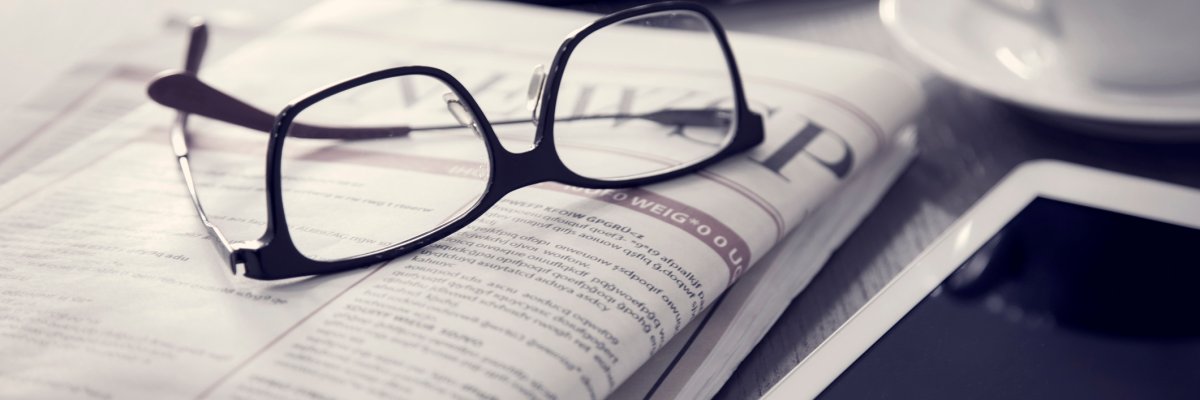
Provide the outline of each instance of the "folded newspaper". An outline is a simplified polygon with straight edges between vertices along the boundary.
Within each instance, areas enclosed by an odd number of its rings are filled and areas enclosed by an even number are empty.
[[[0,191],[0,397],[7,398],[605,398],[710,398],[834,249],[873,206],[913,153],[907,126],[923,102],[917,84],[893,66],[869,56],[813,45],[735,34],[731,38],[752,108],[766,117],[766,141],[755,149],[691,176],[632,190],[584,190],[546,183],[514,192],[475,224],[415,254],[359,271],[279,282],[249,281],[230,276],[195,216],[166,138],[172,111],[149,104],[38,167],[38,175],[17,177]],[[341,1],[323,3],[203,71],[206,80],[263,108],[273,109],[317,86],[384,67],[408,64],[436,65],[456,75],[479,98],[488,116],[510,110],[489,110],[486,98],[504,99],[527,89],[529,67],[548,61],[562,36],[594,19],[593,15],[500,3],[443,1],[402,2]],[[262,194],[264,138],[259,136],[197,149],[197,173],[207,209],[233,239],[253,240],[261,233],[265,214]],[[329,188],[361,184],[355,166],[339,166],[349,171]]]

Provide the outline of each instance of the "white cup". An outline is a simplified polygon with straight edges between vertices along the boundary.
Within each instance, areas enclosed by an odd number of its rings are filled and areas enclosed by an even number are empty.
[[[1106,84],[1157,88],[1196,84],[1200,84],[1200,0],[990,0],[985,1],[1013,17],[1038,28],[1049,36],[1054,37],[1066,64],[1095,81]]]

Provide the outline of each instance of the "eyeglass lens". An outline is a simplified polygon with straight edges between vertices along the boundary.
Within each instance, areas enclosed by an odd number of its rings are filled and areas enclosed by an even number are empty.
[[[602,28],[583,38],[567,61],[557,99],[554,120],[555,147],[567,168],[585,177],[604,180],[620,180],[661,173],[695,164],[713,156],[726,146],[733,134],[735,104],[731,74],[713,26],[698,13],[680,10],[659,12],[635,17]]]
[[[453,89],[438,79],[423,75],[405,75],[370,82],[338,93],[299,112],[287,133],[281,164],[282,196],[288,231],[299,251],[306,257],[316,260],[337,260],[385,249],[421,236],[460,218],[476,205],[485,191],[490,167],[488,151],[470,111]],[[352,140],[305,137],[305,127],[336,127],[348,132],[364,132],[375,138]]]

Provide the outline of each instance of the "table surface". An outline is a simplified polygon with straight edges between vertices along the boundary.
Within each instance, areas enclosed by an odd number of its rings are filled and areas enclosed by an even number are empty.
[[[756,398],[765,392],[891,279],[974,202],[1017,165],[1031,159],[1059,159],[1200,188],[1200,144],[1174,145],[1122,142],[1076,134],[1029,118],[1026,113],[939,77],[907,53],[888,35],[877,16],[877,2],[864,0],[759,0],[740,4],[716,4],[711,6],[729,30],[759,33],[844,47],[871,53],[893,61],[920,78],[928,97],[926,108],[917,121],[919,154],[876,208],[840,248],[806,290],[801,293],[719,393],[718,399]],[[627,6],[629,2],[610,2],[600,5],[574,5],[570,8],[604,12]],[[30,42],[17,38],[0,45],[23,48]],[[13,82],[3,82],[11,94],[3,99],[12,101]]]

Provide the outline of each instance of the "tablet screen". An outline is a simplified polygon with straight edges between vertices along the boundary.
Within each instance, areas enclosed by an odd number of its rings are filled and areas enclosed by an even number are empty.
[[[822,399],[1033,399],[1038,398],[1137,399],[1200,398],[1200,230],[1039,197],[1031,203],[894,326],[823,392]]]

